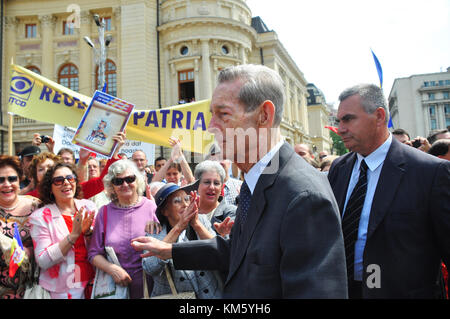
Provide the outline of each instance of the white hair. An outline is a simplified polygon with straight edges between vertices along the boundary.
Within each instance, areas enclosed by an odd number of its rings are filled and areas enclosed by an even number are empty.
[[[123,173],[128,169],[132,171],[132,172],[136,177],[136,188],[138,195],[143,195],[146,187],[144,176],[138,169],[136,165],[133,161],[127,159],[125,160],[121,160],[117,161],[110,166],[107,173],[103,179],[105,191],[108,197],[111,201],[116,202],[117,200],[117,196],[114,191],[112,183],[112,179],[119,175]]]

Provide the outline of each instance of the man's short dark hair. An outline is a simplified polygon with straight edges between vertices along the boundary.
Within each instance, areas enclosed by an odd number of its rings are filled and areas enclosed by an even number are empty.
[[[441,134],[443,134],[449,132],[449,130],[447,129],[437,129],[439,130],[434,130],[430,132],[429,137],[428,135],[427,139],[430,144],[432,144],[437,140],[437,136]]]
[[[391,133],[394,135],[407,135],[408,137],[408,139],[410,139],[410,135],[409,134],[406,130],[399,128],[400,129],[396,129]]]
[[[430,154],[436,156],[442,156],[448,153],[449,152],[450,144],[450,139],[441,139],[434,142],[428,152]]]
[[[162,156],[157,157],[154,161],[156,164],[156,162],[161,160],[165,160],[167,159]]]

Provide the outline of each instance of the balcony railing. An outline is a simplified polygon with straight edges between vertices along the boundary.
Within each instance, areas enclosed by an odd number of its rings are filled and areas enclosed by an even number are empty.
[[[38,121],[35,120],[22,117],[18,116],[14,116],[14,125],[25,125],[34,124]]]

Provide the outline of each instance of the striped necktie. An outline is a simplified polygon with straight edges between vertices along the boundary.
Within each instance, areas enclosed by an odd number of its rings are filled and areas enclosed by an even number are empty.
[[[367,165],[363,159],[360,166],[360,173],[358,181],[349,198],[342,220],[342,226],[344,239],[348,280],[353,280],[354,276],[354,263],[355,245],[358,233],[359,223],[367,189]]]

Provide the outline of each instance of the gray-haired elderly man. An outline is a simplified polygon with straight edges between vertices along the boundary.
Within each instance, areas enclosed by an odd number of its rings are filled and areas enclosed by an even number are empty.
[[[377,85],[363,84],[345,90],[339,97],[340,103],[337,114],[339,124],[338,131],[345,145],[351,152],[333,161],[328,176],[342,214],[342,223],[346,255],[350,298],[433,298],[441,295],[441,290],[437,282],[441,260],[449,266],[450,256],[450,164],[404,144],[393,138],[387,127],[389,114],[383,92]]]
[[[207,241],[197,241],[192,244],[178,243],[172,245],[145,237],[137,238],[132,244],[137,250],[149,250],[143,256],[156,255],[163,259],[172,258],[177,269],[219,269],[228,273],[224,286],[224,298],[347,298],[344,248],[338,208],[326,176],[316,170],[295,154],[291,146],[282,140],[280,130],[284,100],[284,85],[279,75],[268,67],[257,65],[240,65],[222,70],[219,75],[218,85],[213,94],[210,108],[212,115],[208,130],[214,133],[219,146],[226,158],[233,160],[244,173],[245,180],[241,188],[236,218],[229,241],[219,236]]]

